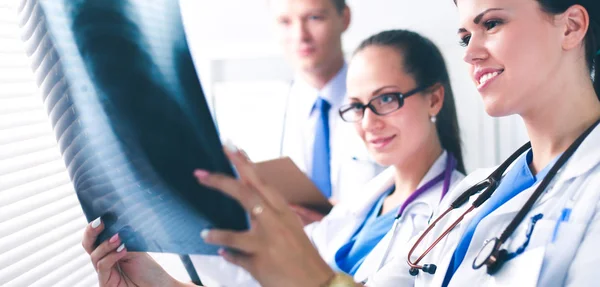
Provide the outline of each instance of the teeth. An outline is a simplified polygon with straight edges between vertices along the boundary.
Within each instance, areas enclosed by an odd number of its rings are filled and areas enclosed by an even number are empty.
[[[500,73],[497,72],[491,72],[493,73],[489,73],[482,76],[479,81],[480,81],[480,85],[482,85],[484,84],[491,79],[495,77]]]

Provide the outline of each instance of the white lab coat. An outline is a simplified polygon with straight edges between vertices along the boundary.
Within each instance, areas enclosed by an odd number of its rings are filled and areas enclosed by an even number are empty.
[[[600,261],[599,245],[600,239],[600,129],[597,127],[588,137],[561,170],[514,233],[503,247],[513,252],[524,243],[526,232],[534,215],[543,214],[543,218],[535,225],[529,244],[524,253],[505,263],[501,270],[493,276],[487,275],[485,268],[475,270],[471,267],[475,257],[486,240],[500,235],[534,191],[538,184],[522,192],[491,213],[479,223],[463,261],[448,286],[598,286],[597,271]],[[465,217],[463,221],[425,257],[421,264],[437,264],[437,272],[433,275],[418,272],[414,286],[441,286],[455,249],[466,227],[477,211],[475,211]],[[384,268],[369,279],[366,286],[413,286],[413,277],[408,274],[409,267],[404,259],[400,258]],[[477,196],[473,196],[468,204],[450,214],[438,224],[415,252],[415,256],[420,255],[425,248],[474,201]],[[467,177],[440,205],[440,210],[445,210],[452,200],[468,188],[485,178],[491,173],[492,169],[476,171]],[[569,221],[560,224],[555,240],[553,240],[553,233],[562,210],[571,197],[574,201],[571,216]],[[411,242],[404,251],[404,255],[412,245]]]
[[[394,185],[394,179],[395,169],[391,166],[368,183],[362,192],[350,200],[339,203],[322,221],[306,226],[305,230],[325,261],[331,266],[335,266],[335,255],[339,248],[348,242],[355,232],[362,224],[371,209],[381,196]],[[402,246],[406,245],[410,239],[426,227],[428,221],[440,202],[444,182],[440,182],[408,205],[402,217],[391,249],[386,259],[386,263],[395,258]],[[358,281],[362,281],[378,270],[392,236],[391,227],[390,230],[366,258],[353,277]],[[447,154],[445,151],[437,160],[422,180],[419,186],[423,185],[445,170]],[[464,177],[460,172],[454,171],[451,177],[451,188],[460,182]]]
[[[305,227],[305,231],[321,255],[330,265],[334,266],[334,256],[338,249],[350,239],[357,228],[362,224],[373,205],[394,183],[394,168],[390,167],[373,179],[364,187],[362,192],[351,200],[343,201],[335,206],[331,213],[320,222],[314,223]],[[396,250],[400,249],[416,234],[426,227],[427,223],[440,201],[444,183],[441,182],[425,193],[408,206],[403,217],[391,250],[385,262],[390,262],[398,254]],[[225,261],[221,257],[213,256],[191,255],[191,259],[204,284],[211,287],[220,286],[258,286],[257,282],[244,270]],[[367,257],[355,275],[356,281],[362,281],[378,269],[392,236],[391,229],[382,240]],[[422,185],[444,171],[448,154],[444,152],[436,161],[420,183]],[[451,178],[451,188],[461,181],[464,176],[460,172],[454,171]]]

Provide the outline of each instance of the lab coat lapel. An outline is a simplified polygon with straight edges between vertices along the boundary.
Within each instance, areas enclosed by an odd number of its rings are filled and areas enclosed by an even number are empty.
[[[588,136],[573,155],[570,160],[566,162],[562,169],[557,173],[556,178],[548,187],[544,194],[537,204],[541,204],[551,198],[557,196],[557,192],[564,189],[563,186],[569,181],[586,173],[598,165],[600,161],[600,150],[599,146],[600,140],[600,125],[598,126]]]
[[[414,234],[406,232],[411,230],[415,233],[415,223],[422,227],[424,219],[415,217],[424,217],[429,218],[434,211],[440,201],[442,183],[439,183],[435,188],[427,191],[417,198],[413,203],[409,204],[400,220],[400,225],[389,254],[392,254],[387,257],[386,261],[390,261],[397,254],[401,254],[397,251],[408,248],[405,245]],[[362,280],[376,272],[380,265],[385,253],[389,246],[393,233],[393,229],[391,228],[365,259],[355,275],[355,279]],[[432,179],[445,170],[447,158],[447,154],[445,151],[436,161],[418,185],[421,186]],[[454,170],[452,178],[457,177]],[[452,186],[458,182],[451,181]],[[420,221],[418,224],[415,220]]]
[[[422,231],[426,221],[434,211],[440,200],[440,195],[441,187],[436,187],[436,192],[428,192],[417,198],[414,202],[409,205],[404,214],[400,219],[400,224],[390,250],[385,262],[389,262],[399,254],[404,254],[400,251],[407,249],[406,243],[417,234],[414,233]],[[361,266],[357,271],[354,279],[363,280],[377,271],[386,252],[390,246],[391,241],[393,234],[393,228],[391,228],[381,240],[367,256]],[[438,173],[441,171],[437,170],[432,173]],[[412,233],[406,232],[412,230]]]
[[[600,150],[599,146],[600,140],[600,124],[591,132],[566,164],[560,180],[564,181],[580,176],[596,166],[600,161]]]
[[[335,265],[334,256],[340,247],[347,243],[356,231],[363,223],[368,213],[374,204],[380,197],[384,193],[392,186],[393,180],[394,168],[390,167],[384,171],[372,180],[367,183],[360,192],[353,197],[337,205],[327,217],[331,218],[335,218],[335,224],[330,224],[325,232],[328,234],[327,247],[323,254],[330,265]]]
[[[374,204],[381,196],[387,190],[394,184],[394,179],[395,167],[389,167],[366,184],[361,192],[352,198],[347,199],[348,205],[348,211],[356,218],[360,218],[364,219]]]
[[[465,217],[446,237],[445,236],[419,264],[434,264],[438,267],[435,276],[423,272],[419,272],[418,277],[424,277],[425,282],[432,280],[428,286],[441,286],[445,274],[447,270],[453,254],[456,244],[476,211],[473,211],[465,216]],[[469,201],[459,208],[452,211],[438,223],[424,240],[413,254],[412,260],[414,260],[423,253],[425,249],[429,247],[449,226],[452,223],[472,205],[473,201],[477,198],[478,193],[469,199]],[[435,220],[457,197],[469,188],[487,177],[495,169],[481,169],[474,172],[466,178],[443,200],[438,209],[438,212],[432,217],[431,221]]]
[[[436,264],[437,268],[435,275],[428,286],[441,286],[459,240],[463,235],[472,219],[481,207],[474,210],[465,216],[461,222],[443,239],[439,243],[432,251],[421,263],[426,264],[431,263]],[[466,211],[473,203],[482,192],[470,197],[469,201],[458,209],[453,211],[432,230],[433,237],[430,237],[427,244],[430,244]],[[457,192],[453,192],[453,197],[447,199],[444,206],[448,206],[453,200],[469,188],[473,186],[489,176],[496,168],[476,170],[464,180],[456,190]],[[421,271],[418,276],[432,276]],[[448,207],[445,207],[438,212],[443,212]],[[425,248],[430,245],[422,247]]]
[[[581,175],[588,171],[597,165],[600,160],[600,148],[598,148],[598,142],[600,142],[600,128],[597,127],[586,139],[558,173],[546,189],[542,195],[536,202],[533,208],[542,204],[557,195],[556,192],[564,189],[560,187],[568,180]],[[503,216],[506,214],[516,214],[522,208],[526,201],[530,198],[542,181],[523,191],[487,216],[492,219],[495,216]]]
[[[290,88],[285,108],[285,112],[283,116],[283,128],[281,132],[281,156],[289,156],[301,170],[305,171],[307,168],[307,159],[302,156],[306,156],[304,149],[306,145],[306,139],[302,134],[304,122],[308,121],[312,105],[317,97],[317,91],[300,79],[297,76]]]

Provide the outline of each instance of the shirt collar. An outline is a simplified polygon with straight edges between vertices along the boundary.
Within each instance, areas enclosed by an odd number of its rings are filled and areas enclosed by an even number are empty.
[[[332,108],[337,110],[341,106],[344,101],[346,93],[346,84],[347,64],[345,63],[334,77],[320,90],[317,89],[311,86],[299,76],[294,81],[294,93],[298,95],[298,102],[300,106],[300,111],[308,116],[312,113],[316,101],[319,96],[328,101]]]

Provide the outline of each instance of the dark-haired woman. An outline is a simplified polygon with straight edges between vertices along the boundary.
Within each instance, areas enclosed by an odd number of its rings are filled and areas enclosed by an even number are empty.
[[[365,40],[357,49],[349,64],[347,79],[347,105],[340,108],[340,115],[344,121],[352,123],[368,150],[370,155],[378,164],[391,167],[370,182],[350,200],[341,202],[322,220],[307,226],[305,230],[314,246],[329,265],[348,274],[361,281],[395,258],[414,236],[423,231],[445,193],[463,178],[464,170],[456,112],[448,74],[442,55],[432,42],[416,33],[403,30],[381,32]],[[200,276],[204,281],[227,286],[251,286],[253,279],[240,273],[238,267],[213,256],[191,256]]]

